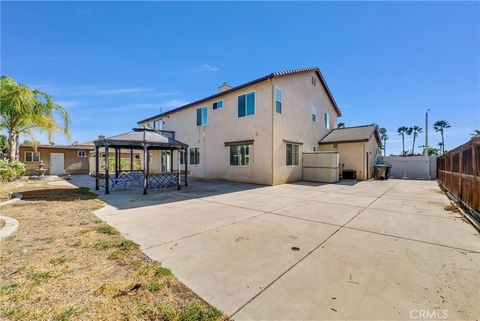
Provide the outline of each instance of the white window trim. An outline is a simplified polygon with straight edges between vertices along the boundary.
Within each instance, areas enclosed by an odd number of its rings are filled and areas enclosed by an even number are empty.
[[[324,117],[323,122],[324,120],[324,126],[326,129],[330,129],[330,114],[328,112],[324,112]]]
[[[226,146],[228,151],[227,154],[227,165],[228,163],[229,167],[238,168],[249,168],[252,161],[252,154],[250,153],[252,150],[253,144],[239,144],[237,145],[232,145]],[[230,162],[230,148],[233,146],[242,146],[245,145],[249,147],[249,164],[247,165],[231,165]]]
[[[211,103],[212,109],[212,110],[216,110],[223,109],[224,106],[223,105],[224,102],[223,99],[221,99],[219,100],[214,101]],[[217,103],[217,108],[215,109],[213,108],[213,104],[216,103]],[[219,102],[222,102],[222,107],[219,108],[218,105]]]
[[[313,105],[312,105],[311,109],[311,113],[310,118],[312,122],[317,122],[318,118],[318,110],[317,106]],[[312,116],[315,115],[315,120],[312,119]],[[315,114],[314,112],[315,110]]]
[[[196,118],[197,116],[197,110],[201,109],[199,110],[201,110],[205,108],[207,111],[207,117],[206,121],[207,120],[205,124],[202,124],[198,125],[198,124],[195,126],[200,127],[207,126],[208,124],[208,105],[206,106],[204,106],[196,108]]]
[[[77,157],[82,158],[87,158],[87,154],[86,150],[78,150],[77,153]],[[84,153],[84,156],[80,156],[81,151],[82,152]]]
[[[190,166],[199,166],[200,164],[201,159],[200,158],[201,154],[200,153],[200,146],[188,146],[188,159],[186,160],[189,167]],[[193,148],[198,148],[199,152],[199,155],[198,164],[192,164],[190,161],[190,149],[192,149]]]
[[[292,145],[292,164],[293,162],[293,146],[296,145],[298,146],[298,164],[294,165],[296,164],[287,165],[286,162],[286,158],[285,161],[285,166],[288,167],[296,167],[300,166],[301,162],[301,156],[300,158],[301,153],[300,146],[301,146],[300,144],[290,143],[285,143],[285,158],[286,156],[287,146],[288,144]]]
[[[186,162],[188,157],[187,156],[187,151],[186,151],[183,149],[181,149],[178,156],[178,160],[180,164],[181,165],[185,165],[185,161]],[[183,163],[181,162],[182,158],[181,159],[180,154],[181,154],[185,155],[183,156],[183,160],[184,162]]]
[[[283,101],[283,90],[281,88],[277,87],[275,87],[274,96],[274,109],[275,113],[279,114],[283,114],[284,109],[283,106],[284,106]],[[278,89],[281,93],[281,101],[280,99],[281,107],[281,113],[277,112],[276,105],[277,99],[276,95]]]
[[[25,151],[24,155],[24,159],[25,163],[33,163],[40,162],[41,160],[41,155],[39,151],[38,152],[32,151]],[[31,153],[32,155],[32,161],[27,161],[26,157],[27,153]],[[33,160],[33,155],[34,153],[38,154],[38,156],[39,160],[37,161]]]
[[[237,119],[242,119],[252,117],[256,115],[257,106],[256,99],[257,98],[256,91],[255,90],[247,92],[237,95],[237,109],[236,111],[237,115]],[[240,96],[249,94],[250,93],[255,93],[254,98],[254,114],[250,115],[246,115],[242,117],[239,117],[238,114],[238,97]],[[246,104],[246,96],[245,98],[245,105]],[[247,108],[247,105],[244,107]],[[246,110],[245,111],[246,113]]]

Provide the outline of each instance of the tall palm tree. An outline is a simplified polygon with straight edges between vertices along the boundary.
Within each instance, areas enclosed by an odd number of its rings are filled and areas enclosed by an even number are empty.
[[[8,133],[8,142],[9,148],[8,159],[18,159],[19,153],[19,138],[20,134],[31,134],[33,130],[38,130],[48,134],[49,141],[53,141],[53,136],[57,133],[62,133],[69,138],[69,115],[63,107],[55,103],[50,95],[35,89],[32,89],[22,84],[17,83],[14,79],[3,75],[0,79],[0,128],[5,128]]]
[[[418,126],[414,126],[410,128],[411,133],[413,136],[412,153],[412,155],[414,155],[415,143],[416,139],[418,136],[418,134],[422,133],[423,129]]]
[[[387,134],[385,133],[381,135],[381,140],[383,141],[383,145],[384,157],[386,156],[386,142],[389,138]]]
[[[340,121],[337,125],[337,128],[345,128],[345,123],[341,122]]]
[[[397,133],[402,137],[402,154],[404,155],[406,154],[405,147],[405,134],[407,133],[408,129],[407,127],[403,126],[402,126],[397,129]]]
[[[480,129],[475,129],[470,135],[473,137],[480,137]]]
[[[449,128],[451,127],[447,120],[440,120],[438,121],[437,121],[433,124],[433,128],[434,128],[436,132],[440,132],[442,141],[441,144],[442,142],[441,148],[442,146],[442,154],[446,153],[445,152],[444,133],[444,129]]]

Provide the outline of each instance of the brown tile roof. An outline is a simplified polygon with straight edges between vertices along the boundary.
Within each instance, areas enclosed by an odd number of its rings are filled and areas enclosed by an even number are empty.
[[[306,72],[310,72],[314,71],[317,75],[321,81],[326,91],[328,96],[336,111],[338,116],[341,117],[341,112],[334,99],[319,68],[317,67],[308,67],[306,68],[296,69],[271,73],[267,75],[249,82],[240,85],[227,90],[187,104],[173,109],[169,111],[138,121],[138,125],[139,124],[147,122],[154,120],[158,118],[192,106],[224,95],[257,83],[273,78],[278,77]]]
[[[380,138],[377,130],[377,126],[372,124],[373,125],[353,126],[355,127],[337,128],[332,130],[318,142],[321,144],[342,143],[351,142],[357,142],[368,141],[373,134],[380,145]]]
[[[84,145],[80,144],[76,145],[59,145],[39,144],[38,143],[37,148],[41,148],[60,149],[66,149],[85,150],[93,150],[94,146],[92,145]],[[25,148],[33,148],[33,145],[27,144],[20,144],[20,147]]]

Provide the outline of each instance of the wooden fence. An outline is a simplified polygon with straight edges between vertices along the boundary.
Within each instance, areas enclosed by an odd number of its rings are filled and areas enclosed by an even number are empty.
[[[480,212],[480,137],[475,137],[468,142],[458,147],[444,155],[437,158],[437,178],[440,183],[462,203],[467,206],[472,210],[476,211],[477,217]]]

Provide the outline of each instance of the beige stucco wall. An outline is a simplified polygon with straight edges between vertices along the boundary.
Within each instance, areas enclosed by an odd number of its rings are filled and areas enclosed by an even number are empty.
[[[200,163],[196,165],[187,164],[191,177],[196,177],[266,184],[271,184],[272,180],[271,155],[272,147],[271,135],[272,101],[272,85],[268,82],[263,82],[242,89],[219,98],[211,100],[171,114],[163,119],[164,123],[163,129],[175,131],[175,138],[187,144],[191,147],[200,147]],[[229,147],[225,147],[225,142],[239,141],[243,140],[254,140],[254,144],[250,146],[250,166],[229,166]],[[255,115],[241,118],[237,114],[237,96],[255,90]],[[196,126],[196,109],[208,105],[208,124],[204,126]],[[223,108],[212,110],[212,103],[220,99],[223,100]],[[174,162],[176,165],[176,153],[174,153]]]
[[[311,82],[311,76],[317,77],[314,71],[293,75],[278,77],[249,86],[242,89],[173,113],[163,118],[163,130],[175,131],[175,138],[193,147],[200,147],[200,164],[196,165],[187,164],[192,177],[196,177],[265,184],[278,184],[302,180],[301,151],[310,151],[327,132],[323,124],[323,113],[329,111],[331,128],[336,126],[337,115],[319,79],[314,87]],[[229,147],[225,147],[225,142],[239,141],[254,140],[250,148],[250,166],[229,166]],[[237,100],[238,96],[252,91],[256,93],[255,115],[241,118],[237,114]],[[300,162],[298,166],[286,166],[286,145],[284,140],[304,143],[300,148]],[[208,106],[208,124],[204,126],[196,126],[196,108]],[[274,97],[274,86],[283,90],[283,109],[282,114],[275,113]],[[311,109],[313,105],[317,106],[317,122],[311,121]],[[212,103],[220,99],[223,100],[223,108],[212,110]]]
[[[88,174],[89,166],[88,157],[78,157],[77,153],[79,149],[47,148],[49,147],[38,147],[37,150],[40,154],[40,158],[45,164],[45,168],[50,169],[50,153],[63,153],[64,155],[65,174]],[[37,174],[36,170],[38,169],[38,162],[25,162],[25,151],[34,151],[33,147],[21,146],[20,149],[20,161],[25,163],[28,171],[28,174],[33,175]],[[86,151],[88,156],[89,150],[90,149],[80,149]],[[47,170],[46,174],[50,174],[49,170]]]
[[[337,118],[337,114],[322,85],[315,72],[308,73],[303,73],[292,76],[281,77],[273,79],[273,86],[280,88],[283,94],[283,99],[282,114],[274,112],[274,130],[273,134],[274,148],[274,184],[298,181],[302,179],[302,152],[312,152],[314,147],[317,147],[319,140],[327,134],[329,130],[324,127],[323,114],[327,111],[330,115],[330,129],[336,128]],[[300,147],[300,162],[298,166],[286,166],[286,144],[285,140],[303,143]],[[317,106],[317,117],[316,122],[312,121],[312,106]],[[312,76],[317,77],[316,86],[312,85]]]
[[[334,148],[333,144],[325,144],[319,145],[319,151],[337,151],[339,154],[340,172],[344,169],[352,169],[357,171],[357,179],[362,180],[368,179],[373,177],[374,164],[375,164],[378,147],[375,137],[372,135],[368,142],[342,143],[337,143],[338,148]],[[368,166],[367,163],[366,152],[369,154],[368,159]],[[368,178],[367,175],[367,165],[368,167]]]

